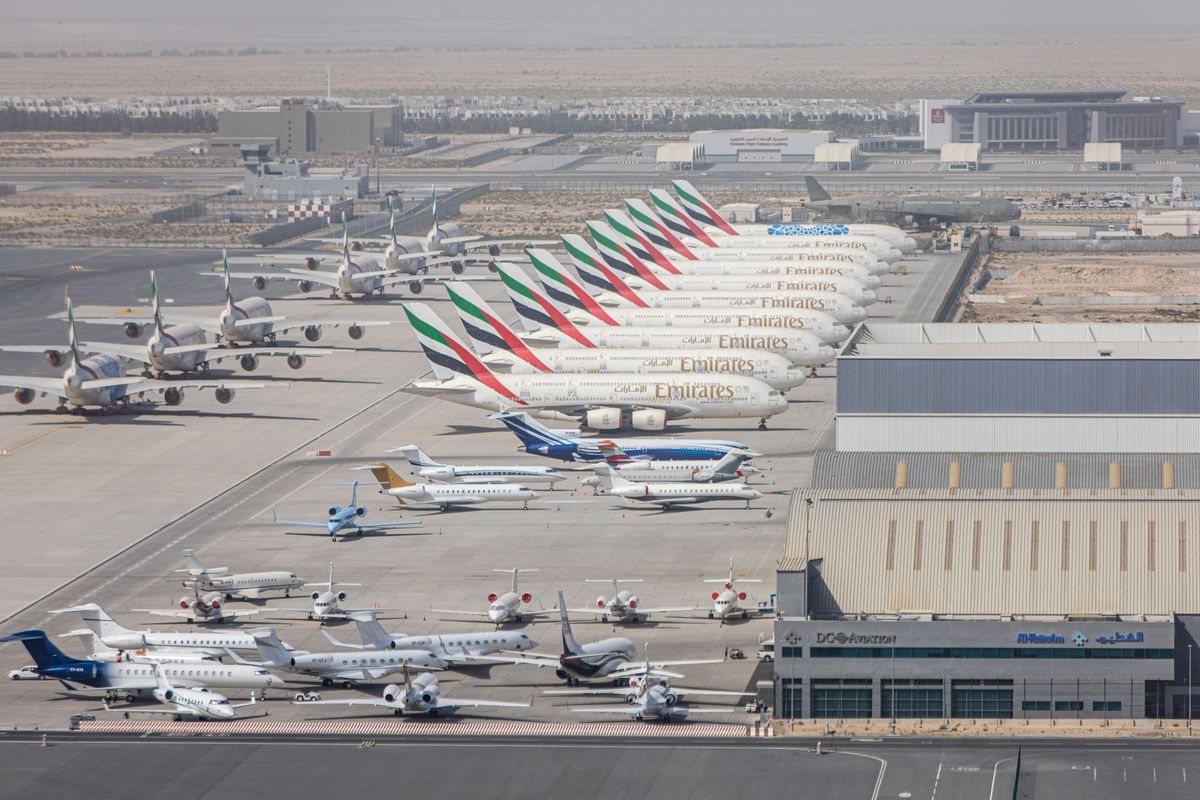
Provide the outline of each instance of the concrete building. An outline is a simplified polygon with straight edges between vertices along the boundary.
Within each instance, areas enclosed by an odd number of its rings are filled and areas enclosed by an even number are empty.
[[[716,163],[767,163],[812,162],[818,145],[835,141],[833,131],[815,130],[811,131],[780,129],[748,129],[744,130],[716,130],[698,131],[691,134],[690,141],[702,146],[706,161]]]
[[[311,173],[307,162],[294,160],[276,163],[269,158],[269,144],[245,145],[241,149],[244,171],[244,193],[249,197],[279,200],[295,200],[314,198],[354,199],[364,197],[370,190],[369,172],[367,165],[359,165],[354,172],[341,172]]]
[[[1200,433],[1200,324],[870,324],[861,325],[843,346],[838,358],[836,448],[845,451],[964,452],[1185,452],[1197,450]]]
[[[900,454],[820,454],[813,469],[816,476],[839,475],[826,483],[850,485],[798,490],[793,496],[784,556],[778,569],[775,635],[776,716],[803,718],[1154,718],[1187,716],[1191,674],[1200,677],[1200,585],[1193,578],[1200,564],[1200,489],[1124,484],[1111,490],[1109,470],[1095,470],[1091,461],[1126,464],[1128,456],[1064,456],[1047,472],[1039,455],[1010,454],[994,465],[990,457],[916,456],[916,469]],[[1147,476],[1171,474],[1177,464],[1194,486],[1200,458],[1142,454],[1137,460]],[[1054,488],[1063,471],[1075,477],[1072,488]],[[924,471],[942,477],[902,486]],[[1020,487],[1003,488],[1005,476],[1020,475]]]
[[[212,147],[237,149],[243,144],[270,144],[274,154],[329,153],[371,153],[377,144],[382,147],[397,147],[402,145],[402,129],[403,107],[399,105],[367,106],[330,106],[300,99],[284,99],[277,107],[222,111],[218,116],[218,134],[210,143]]]
[[[985,150],[1029,150],[1082,149],[1086,143],[1116,142],[1130,147],[1151,148],[1172,148],[1181,146],[1183,102],[1172,98],[1126,98],[1125,90],[1097,90],[1093,91],[980,92],[963,101],[925,100],[920,103],[920,125],[926,149],[939,149],[943,144],[969,142],[980,143]]]

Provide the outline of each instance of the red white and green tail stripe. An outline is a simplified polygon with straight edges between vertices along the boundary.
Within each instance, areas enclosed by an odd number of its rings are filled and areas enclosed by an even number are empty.
[[[592,348],[596,347],[577,326],[566,317],[561,309],[534,284],[522,270],[511,264],[497,263],[497,271],[526,330],[533,331],[546,327],[557,329],[584,347]]]
[[[586,225],[600,255],[611,267],[632,276],[640,278],[661,291],[667,288],[657,276],[627,247],[621,242],[620,238],[610,225],[604,222],[594,221],[586,221]]]
[[[474,379],[503,397],[523,406],[523,401],[498,379],[458,337],[453,334],[428,305],[420,303],[409,303],[402,306],[422,348],[436,376],[444,380],[458,374]]]
[[[609,209],[604,212],[605,219],[618,239],[630,250],[642,260],[653,260],[659,267],[672,274],[682,274],[678,267],[666,257],[662,250],[641,233],[633,221],[622,211],[615,209]]]
[[[650,193],[653,206],[665,225],[675,233],[693,237],[709,247],[718,247],[717,243],[694,222],[690,218],[668,193],[660,189],[651,189]]]
[[[697,256],[680,240],[673,233],[663,222],[659,216],[643,201],[639,199],[626,199],[625,206],[638,229],[647,239],[659,247],[669,249],[690,260],[697,260]]]
[[[567,269],[550,253],[541,249],[531,249],[527,254],[547,296],[560,307],[571,308],[582,310],[608,325],[613,326],[619,325],[584,287],[572,277]]]
[[[553,371],[543,361],[539,359],[478,293],[466,282],[452,281],[445,284],[448,293],[462,324],[476,351],[482,354],[498,349],[511,353],[543,373]]]
[[[637,294],[615,271],[609,268],[581,236],[574,234],[564,234],[561,238],[583,282],[597,289],[616,294],[638,308],[648,306]]]
[[[684,209],[691,218],[701,224],[714,225],[728,235],[740,235],[689,181],[683,180],[672,180],[672,186]]]

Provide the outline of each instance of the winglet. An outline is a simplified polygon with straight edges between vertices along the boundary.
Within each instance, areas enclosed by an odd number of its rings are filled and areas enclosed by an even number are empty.
[[[163,331],[163,325],[155,271],[151,269],[150,273],[151,283],[151,301],[156,331],[161,334]]]
[[[69,345],[75,364],[79,364],[81,360],[77,339],[72,301],[68,293],[66,298],[67,306],[68,335]]]
[[[232,308],[233,302],[230,279],[227,251],[223,249],[222,254],[224,285],[227,307]]]
[[[342,227],[342,253],[343,257],[346,261],[350,261],[350,251],[348,233],[348,227],[345,213],[343,210],[341,219]]]

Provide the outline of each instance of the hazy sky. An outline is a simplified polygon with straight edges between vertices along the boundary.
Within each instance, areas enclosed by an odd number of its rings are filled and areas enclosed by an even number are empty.
[[[729,44],[872,42],[1021,41],[1200,36],[1200,14],[1195,0],[1144,0],[1135,4],[1113,0],[860,0],[848,4],[799,0],[760,0],[743,4],[729,0],[444,0],[358,0],[340,5],[323,0],[206,0],[198,3],[155,0],[52,0],[48,3],[7,2],[0,5],[0,48],[12,50],[121,50],[261,47],[273,49],[431,47],[568,47],[673,46]]]

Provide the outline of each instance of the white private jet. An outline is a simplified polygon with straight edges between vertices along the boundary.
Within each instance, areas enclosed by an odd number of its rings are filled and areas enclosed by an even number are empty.
[[[747,599],[747,593],[736,588],[737,583],[762,583],[761,579],[748,578],[735,576],[733,559],[730,559],[729,575],[727,579],[706,579],[704,583],[723,583],[722,590],[710,593],[713,605],[708,614],[709,619],[719,618],[723,622],[730,618],[740,616],[743,620],[749,617],[749,611],[740,604]]]
[[[600,595],[596,599],[594,608],[568,609],[573,613],[590,614],[599,616],[602,622],[615,621],[637,623],[644,622],[651,614],[690,611],[694,611],[696,607],[645,607],[641,605],[641,598],[631,591],[618,588],[621,583],[641,583],[643,579],[629,579],[607,578],[605,579],[585,579],[585,583],[600,583],[611,584],[613,591],[611,596]]]
[[[563,475],[552,467],[513,465],[450,465],[436,461],[415,444],[386,450],[390,453],[398,452],[404,454],[417,475],[431,481],[468,484],[491,483],[553,483],[566,479]]]
[[[403,668],[404,685],[392,684],[388,685],[379,699],[304,700],[304,694],[296,694],[296,702],[305,705],[336,705],[376,707],[391,710],[395,716],[424,713],[431,717],[436,717],[443,712],[449,713],[464,708],[491,707],[520,708],[530,707],[530,703],[524,703],[458,698],[441,698],[439,682],[435,674],[425,672],[413,679],[406,664]]]
[[[676,506],[718,501],[744,501],[748,510],[752,501],[762,497],[763,493],[745,483],[735,481],[719,483],[672,482],[640,483],[630,482],[610,468],[600,468],[598,477],[605,493],[624,499],[653,504],[668,509]]]
[[[218,624],[229,623],[258,614],[259,610],[227,610],[222,607],[224,598],[220,592],[214,592],[201,595],[198,585],[192,584],[193,598],[182,598],[176,602],[180,608],[171,610],[136,608],[131,610],[154,615],[185,619],[188,623],[203,622]]]
[[[348,594],[337,587],[358,587],[362,584],[355,583],[337,582],[334,578],[334,562],[330,561],[329,566],[329,578],[327,582],[307,583],[304,587],[324,587],[324,591],[315,591],[311,592],[312,605],[307,608],[274,608],[273,611],[278,611],[306,613],[309,620],[319,621],[347,619],[351,611],[342,609],[339,604],[348,598]]]
[[[533,602],[533,596],[527,592],[522,593],[519,589],[519,574],[537,572],[537,569],[494,569],[495,572],[512,574],[511,589],[501,594],[491,592],[487,598],[489,605],[486,611],[471,611],[430,608],[435,613],[485,617],[497,626],[512,622],[521,623],[527,618],[534,618],[553,614],[555,610],[535,610],[522,608]]]
[[[601,440],[598,445],[605,463],[594,467],[596,471],[610,470],[626,480],[637,483],[672,482],[717,483],[742,479],[752,474],[758,474],[759,470],[745,462],[759,454],[750,451],[735,450],[716,460],[665,460],[637,459],[630,456],[611,440]],[[598,474],[580,480],[582,485],[599,486],[602,482]]]
[[[227,655],[240,664],[274,669],[308,677],[320,678],[323,687],[339,683],[346,689],[358,683],[378,680],[400,671],[408,665],[423,669],[445,669],[448,665],[429,651],[416,649],[400,650],[391,649],[342,651],[318,653],[285,649],[272,628],[255,630],[254,639],[261,662],[250,662],[230,650]]]
[[[62,638],[77,637],[83,641],[87,657],[93,661],[114,663],[127,662],[147,663],[154,662],[166,664],[180,663],[203,664],[212,664],[219,661],[217,657],[190,649],[144,648],[133,650],[122,650],[108,647],[93,630],[84,628],[58,635]]]
[[[246,573],[232,573],[228,567],[206,567],[191,549],[184,549],[182,555],[186,568],[175,572],[188,574],[191,578],[183,581],[183,587],[194,586],[202,591],[215,591],[223,594],[226,600],[238,598],[257,598],[268,592],[283,592],[284,596],[290,596],[291,590],[305,586],[305,581],[293,572],[285,571],[270,571]]]
[[[132,709],[123,711],[126,718],[132,713],[155,713],[172,715],[175,721],[181,721],[185,718],[200,719],[223,720],[233,719],[236,715],[236,709],[256,705],[256,700],[252,692],[248,703],[233,704],[225,697],[206,688],[185,688],[173,686],[160,665],[156,663],[152,665],[156,687],[153,692],[153,697],[167,708],[157,709]],[[104,708],[109,711],[117,710],[110,707],[105,699]]]
[[[322,631],[326,638],[336,646],[351,649],[373,649],[424,650],[430,652],[453,667],[478,666],[481,662],[475,657],[502,652],[521,652],[537,647],[537,642],[526,633],[515,631],[505,631],[498,629],[488,632],[473,632],[453,634],[431,634],[418,636],[386,632],[372,611],[351,612],[348,616],[357,627],[362,644],[356,645],[338,640],[326,630]]]
[[[253,651],[257,649],[253,636],[247,632],[229,632],[209,630],[200,632],[135,631],[121,626],[102,608],[94,603],[75,607],[50,611],[51,614],[79,613],[86,626],[97,634],[98,638],[108,647],[128,651],[146,649],[188,650],[218,657],[223,656],[227,649]]]
[[[272,510],[274,524],[294,527],[322,529],[324,533],[288,532],[292,535],[308,535],[327,536],[333,541],[338,541],[337,537],[347,537],[351,535],[386,535],[389,530],[423,525],[422,520],[400,520],[368,523],[360,521],[368,513],[366,507],[357,505],[357,491],[358,481],[353,481],[352,486],[352,494],[349,504],[345,506],[331,506],[328,510],[328,519],[324,522],[280,520]]]
[[[443,512],[453,506],[463,506],[505,501],[523,502],[523,508],[527,509],[529,500],[539,498],[540,494],[520,484],[500,482],[484,483],[477,482],[463,483],[414,483],[403,478],[384,462],[357,468],[371,471],[381,487],[381,492],[393,496],[403,505],[427,505],[436,506]]]

